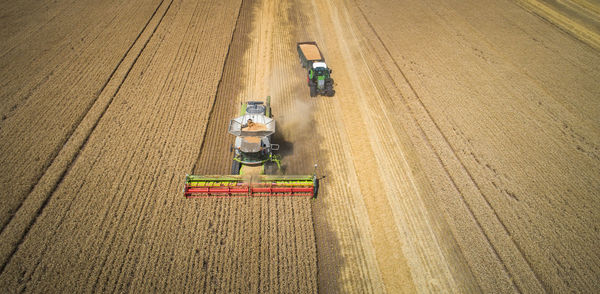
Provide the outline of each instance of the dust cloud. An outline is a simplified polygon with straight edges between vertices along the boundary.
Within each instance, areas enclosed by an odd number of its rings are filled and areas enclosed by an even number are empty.
[[[312,173],[313,167],[316,162],[317,155],[314,148],[316,143],[314,131],[314,124],[315,100],[308,96],[308,91],[303,82],[290,82],[289,77],[295,74],[286,73],[283,69],[275,68],[272,72],[269,81],[272,99],[273,111],[277,125],[276,132],[273,137],[273,143],[279,144],[280,148],[278,152],[282,157],[282,169],[284,174],[301,174]]]

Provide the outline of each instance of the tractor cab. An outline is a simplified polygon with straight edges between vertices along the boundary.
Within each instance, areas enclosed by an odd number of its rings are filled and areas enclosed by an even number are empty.
[[[315,62],[312,69],[313,73],[313,79],[315,78],[318,80],[324,80],[329,79],[330,75],[330,71],[327,67],[326,63],[324,62]]]

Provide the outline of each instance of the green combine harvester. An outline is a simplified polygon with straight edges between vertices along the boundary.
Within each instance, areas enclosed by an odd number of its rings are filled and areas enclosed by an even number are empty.
[[[275,121],[272,117],[269,95],[266,100],[266,104],[261,101],[249,101],[242,104],[240,116],[230,120],[228,132],[236,137],[235,142],[231,149],[234,155],[232,160],[231,175],[222,176],[216,175],[186,175],[186,181],[183,194],[188,198],[242,197],[265,196],[297,196],[316,197],[319,183],[316,172],[312,175],[280,175],[280,156],[272,151],[279,151],[279,145],[271,143],[271,137],[275,132]]]

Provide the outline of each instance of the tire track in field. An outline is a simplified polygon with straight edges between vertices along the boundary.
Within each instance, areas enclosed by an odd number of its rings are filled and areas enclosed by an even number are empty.
[[[345,121],[340,117],[341,107],[340,98],[344,96],[338,92],[335,97],[324,97],[310,98],[305,83],[306,73],[297,62],[298,56],[294,54],[294,66],[297,70],[294,75],[300,88],[297,96],[315,103],[313,115],[315,119],[313,133],[315,140],[313,147],[318,145],[317,158],[319,165],[319,174],[326,177],[321,181],[319,197],[312,206],[313,222],[317,246],[318,272],[318,292],[383,292],[382,282],[376,259],[369,219],[366,211],[349,144],[351,134],[346,133]],[[339,73],[344,71],[335,61],[333,46],[328,40],[323,28],[332,27],[327,18],[327,9],[318,6],[316,1],[303,4],[299,3],[294,11],[298,11],[296,16],[297,24],[296,41],[317,41],[328,63],[336,72],[333,77],[339,82]],[[337,85],[339,91],[341,86]]]
[[[428,235],[413,242],[412,247],[423,247],[417,251],[421,252],[434,245],[434,253],[445,261],[442,272],[450,282],[448,289],[458,292],[482,292],[472,274],[471,270],[464,260],[464,251],[459,247],[455,237],[451,233],[447,223],[443,220],[436,217],[442,213],[436,205],[429,205],[426,195],[433,193],[427,182],[423,184],[423,174],[422,167],[411,160],[417,157],[412,145],[405,146],[403,141],[405,136],[411,132],[402,122],[402,113],[406,113],[410,117],[409,121],[416,123],[411,110],[397,104],[393,97],[403,96],[396,85],[392,76],[385,67],[387,60],[381,56],[376,47],[377,41],[369,40],[360,43],[364,45],[363,52],[373,52],[365,55],[366,64],[383,65],[376,68],[368,68],[374,85],[381,96],[381,109],[395,109],[396,113],[392,115],[391,121],[393,127],[387,129],[395,129],[397,137],[394,141],[394,145],[403,148],[399,161],[403,162],[406,169],[411,171],[413,178],[409,178],[412,187],[417,195],[408,198],[402,197],[400,210],[404,209],[409,217],[413,219],[422,218]],[[411,268],[417,277],[427,276],[429,281],[425,287],[434,292],[440,291],[439,282],[438,264],[432,254],[428,256],[422,256],[422,260],[433,259],[429,261],[423,261],[416,267]],[[364,26],[357,18],[357,25],[364,38],[372,36],[372,32],[365,32],[361,30]],[[392,171],[392,178],[406,180],[406,175],[400,174],[396,171]],[[411,229],[422,227],[421,222],[402,225]],[[415,207],[406,209],[406,205],[415,202]],[[414,199],[406,203],[412,197],[416,197],[416,203]],[[395,157],[391,153],[390,158]],[[389,118],[389,114],[384,115]],[[428,240],[433,238],[433,242]]]
[[[351,172],[356,175],[360,189],[359,197],[363,201],[367,216],[363,221],[369,220],[367,229],[371,232],[370,240],[376,265],[376,270],[382,281],[379,285],[385,290],[393,292],[410,292],[415,291],[415,287],[405,250],[391,250],[391,248],[405,248],[403,236],[394,216],[393,206],[389,199],[392,195],[387,193],[386,174],[379,163],[389,163],[389,159],[382,159],[381,146],[377,145],[377,141],[382,140],[377,138],[380,125],[374,123],[373,113],[369,112],[368,101],[374,100],[378,97],[371,98],[372,85],[365,83],[362,63],[360,57],[360,50],[357,41],[353,39],[351,30],[343,20],[344,8],[342,3],[326,2],[318,6],[323,15],[321,19],[325,27],[330,27],[335,29],[325,33],[326,40],[331,40],[326,44],[332,49],[328,54],[331,67],[337,68],[336,80],[339,84],[335,99],[341,104],[337,115],[343,120],[344,126],[343,131],[348,133],[348,140],[350,160],[353,164]],[[353,286],[349,282],[347,287]],[[380,195],[387,196],[382,199]]]
[[[199,254],[201,257],[204,251],[208,251],[219,246],[219,239],[209,240],[203,240],[202,235],[212,236],[216,238],[224,232],[221,231],[210,234],[205,230],[202,230],[197,233],[199,234],[191,238],[182,241],[189,241],[193,240],[192,248],[196,248],[196,254],[190,254],[185,256],[190,264],[195,264]],[[182,200],[181,205],[183,215],[189,216],[204,211],[212,213],[216,212],[220,206],[215,206],[216,203],[188,200]],[[219,270],[219,268],[212,267],[218,263],[212,261],[213,255],[198,261],[199,263],[198,268],[193,270],[205,273],[211,273],[215,270]],[[207,220],[201,223],[204,225],[208,225],[209,229],[214,227],[221,228],[224,226],[212,223],[211,222],[215,221],[224,223],[227,218],[224,214],[219,214],[207,219]],[[204,278],[199,281],[200,285],[199,288],[205,289],[213,284],[214,279],[207,275],[200,275]],[[158,278],[156,275],[161,275],[152,267],[146,267],[141,278],[152,275],[153,277],[149,280],[154,280]],[[194,289],[199,289],[195,282],[199,280],[194,277],[188,277],[184,283],[191,286]],[[175,246],[170,254],[172,256],[178,258],[182,258],[174,252],[182,246]],[[169,265],[164,271],[173,271],[178,270]],[[165,251],[159,247],[160,255],[165,254],[169,255],[169,251]],[[178,230],[187,230],[185,225],[180,225]],[[196,127],[197,123],[194,122],[187,124],[191,127]],[[197,202],[208,205],[197,208]],[[180,244],[185,248],[188,248],[189,243]],[[230,63],[231,56],[229,54],[227,63]],[[223,71],[220,71],[221,75],[220,79],[223,80]],[[167,285],[171,282],[172,278],[168,278]],[[202,247],[202,244],[209,246],[211,248]],[[136,280],[136,284],[135,288],[140,285]],[[232,47],[230,41],[227,46]],[[215,102],[211,100],[213,107]],[[178,236],[175,240],[181,240]],[[204,139],[208,137],[203,134]],[[239,8],[237,19],[239,18]],[[198,221],[201,219],[199,214]],[[219,87],[223,87],[221,83]],[[155,230],[161,231],[159,228]]]
[[[15,215],[7,225],[3,227],[0,236],[0,259],[3,263],[0,267],[0,274],[3,272],[11,257],[18,249],[33,225],[48,203],[52,196],[71,168],[93,132],[111,104],[134,65],[156,30],[173,1],[166,3],[162,0],[156,8],[144,26],[111,73],[93,102],[87,110],[82,118],[70,134],[68,140],[52,161],[43,174],[33,186],[25,199],[19,206]]]
[[[367,20],[365,15],[359,5],[361,13],[368,23],[375,35],[386,51],[390,59],[392,59],[395,66],[401,73],[405,81],[409,84],[410,88],[429,118],[433,123],[438,131],[442,136],[446,145],[450,148],[455,159],[460,162],[461,167],[468,176],[470,181],[474,184],[478,192],[484,200],[489,209],[491,210],[505,232],[508,236],[512,235],[504,221],[500,217],[496,209],[493,207],[491,202],[471,172],[467,168],[465,162],[459,157],[456,149],[451,144],[449,140],[433,117],[431,113],[425,106],[420,95],[418,95],[412,84],[408,80],[407,76],[400,68],[397,62],[392,56],[388,48],[375,30],[371,23]],[[546,292],[550,292],[551,289],[543,283],[539,273],[533,266],[531,261],[525,255],[521,245],[512,238],[510,238],[517,251],[526,264],[536,280],[537,284],[542,286]],[[510,59],[503,56],[505,60],[512,68],[528,78],[539,87],[547,95],[557,102],[560,102],[551,91],[522,68],[513,63]],[[481,39],[495,52],[499,55],[506,55],[499,49],[495,48],[493,44],[480,32],[472,25],[465,21],[464,23],[474,32],[473,35],[482,34]],[[486,232],[484,233],[488,242],[494,247],[494,251],[503,263],[511,280],[518,280],[508,269],[505,260],[495,247]],[[446,165],[444,165],[438,153],[436,153],[440,162],[446,171],[446,173],[452,181],[453,185],[460,191],[454,179],[450,176],[450,172]],[[461,198],[470,211],[473,216],[475,216],[474,211],[468,203],[461,192]],[[513,195],[504,191],[507,196],[512,197],[516,200],[519,200]],[[520,292],[524,292],[516,282],[515,285]],[[432,147],[431,141],[428,138],[430,147]],[[587,144],[583,140],[581,144]],[[412,118],[416,121],[414,114]],[[423,127],[419,125],[423,132]],[[483,228],[481,224],[478,225]]]
[[[141,221],[138,216],[152,220],[152,216],[161,214],[151,213],[147,208],[153,208],[156,213],[159,206],[162,211],[162,205],[156,206],[157,201],[162,202],[158,196],[163,195],[167,188],[163,185],[153,190],[154,181],[161,181],[161,176],[156,172],[168,168],[166,159],[161,160],[165,154],[178,155],[169,149],[164,150],[162,146],[172,146],[174,140],[178,142],[181,138],[181,129],[187,130],[183,133],[189,134],[191,129],[196,127],[192,124],[180,124],[189,116],[189,112],[195,110],[187,105],[179,105],[178,99],[185,98],[188,104],[199,100],[203,108],[208,103],[207,99],[197,99],[196,95],[206,93],[186,93],[179,90],[189,87],[194,88],[197,78],[187,81],[187,85],[182,85],[190,67],[195,69],[195,73],[205,73],[206,68],[202,68],[199,64],[190,65],[189,61],[194,59],[197,55],[192,46],[183,46],[189,49],[180,55],[176,53],[178,43],[184,41],[198,48],[198,36],[205,35],[205,32],[197,32],[192,36],[184,36],[183,33],[191,15],[181,11],[194,7],[194,3],[190,0],[188,7],[181,8],[176,17],[170,13],[169,20],[176,18],[178,26],[172,29],[167,25],[161,29],[160,35],[170,36],[168,43],[176,46],[163,46],[162,38],[157,38],[152,41],[152,49],[160,48],[168,56],[160,55],[166,60],[154,59],[156,66],[148,68],[153,72],[162,74],[147,75],[145,79],[140,79],[139,84],[133,84],[129,79],[126,88],[129,92],[119,94],[117,104],[109,110],[112,120],[102,122],[103,132],[109,132],[106,136],[111,136],[113,128],[133,132],[135,141],[124,140],[115,140],[111,149],[104,152],[106,156],[116,155],[125,158],[135,158],[134,162],[130,165],[124,164],[120,170],[125,174],[114,178],[127,178],[123,187],[116,187],[116,191],[105,191],[102,195],[108,199],[115,200],[115,210],[105,205],[97,205],[95,199],[88,199],[77,201],[80,208],[76,210],[85,213],[94,211],[96,207],[100,207],[112,216],[109,223],[100,225],[101,230],[95,230],[96,234],[101,234],[104,230],[116,241],[112,243],[93,240],[89,242],[97,243],[97,254],[92,246],[77,246],[89,249],[88,253],[99,262],[92,261],[83,265],[92,268],[90,279],[92,284],[97,275],[93,273],[98,271],[101,279],[110,283],[102,282],[102,286],[109,291],[113,286],[112,282],[119,278],[121,262],[126,259],[121,256],[129,252],[135,255],[144,250],[135,250],[146,230],[151,225],[159,225],[153,232],[169,233],[163,226],[164,222],[152,223],[145,227],[138,228],[134,225]],[[162,274],[168,271],[168,263],[162,262],[158,266],[159,272],[151,271],[152,274],[148,280],[153,281],[154,285],[162,287]],[[124,120],[131,121],[131,125],[143,125],[142,134],[129,127],[123,128],[118,127],[119,117]],[[133,100],[135,108],[129,110],[133,113],[143,110],[144,117],[140,119],[135,116],[129,116],[126,102]],[[180,134],[173,134],[172,123],[168,120],[176,118],[182,128],[176,131]],[[169,256],[169,246],[159,246],[158,250],[166,253],[157,256]],[[98,263],[107,255],[111,256],[105,267],[98,267]],[[137,85],[146,85],[147,91],[135,94],[131,90],[137,91]],[[71,243],[63,238],[53,250],[60,252],[63,243]],[[90,227],[99,227],[91,222],[95,221],[92,216],[83,228]],[[135,66],[136,77],[147,68]],[[150,63],[147,59],[153,59],[151,51],[144,58],[143,64]],[[213,11],[207,11],[196,17],[205,20],[202,16],[213,14]],[[126,247],[130,238],[134,238],[134,244],[132,248]],[[129,265],[125,264],[123,268],[124,274],[129,274]],[[130,144],[139,148],[121,148],[113,145],[127,146]],[[196,29],[213,27],[209,25],[195,25]],[[163,91],[154,91],[153,86],[158,84],[157,88],[162,87]],[[153,241],[165,245],[157,240],[168,240],[173,238],[167,237]],[[223,9],[218,9],[221,17],[226,13]],[[80,217],[71,217],[71,225],[74,218],[76,222]],[[215,89],[217,77],[211,87]],[[154,70],[167,68],[166,72]],[[180,158],[178,162],[184,162],[186,158]],[[101,172],[103,165],[95,169]],[[71,229],[76,232],[85,233],[80,230]],[[155,174],[156,178],[152,180],[151,174]],[[169,77],[162,83],[165,75]],[[167,34],[174,30],[176,34]],[[224,58],[224,50],[222,55],[219,59]],[[226,9],[232,13],[234,9]],[[222,47],[217,42],[215,46]],[[178,167],[172,168],[178,172]],[[152,196],[146,200],[146,195]],[[121,280],[127,280],[127,275]],[[172,95],[176,99],[169,99]],[[165,133],[172,134],[165,137]],[[111,161],[105,157],[104,161]],[[62,231],[69,231],[68,227]],[[202,87],[195,87],[199,89],[205,89]],[[137,178],[142,179],[136,183]],[[147,100],[152,97],[152,101]]]
[[[184,72],[188,72],[184,76],[179,79],[185,82],[190,80],[191,68],[191,64],[193,64],[195,60],[198,55],[198,49],[197,47],[193,53],[192,52],[191,62],[189,62],[182,67]],[[188,44],[185,40],[180,43],[176,51],[176,56],[182,55],[182,48],[187,48]],[[127,247],[131,246],[133,241],[139,232],[138,233],[138,229],[142,224],[138,222],[136,229],[133,230],[129,245]],[[187,26],[184,31],[184,36],[190,35],[190,28],[198,26],[192,21],[187,24]],[[198,3],[194,8],[192,15],[192,20],[198,18],[197,14],[203,14],[200,12],[198,12]],[[121,281],[126,278],[119,274],[119,280],[114,284],[118,285],[122,285]],[[166,270],[167,276],[171,273],[173,263],[171,263]],[[180,241],[180,234],[185,230],[177,229],[177,235],[176,239]],[[133,279],[133,274],[134,273],[130,272],[129,279]],[[156,159],[156,162],[162,162],[162,155],[161,158]],[[171,253],[171,257],[175,255],[174,252],[176,248],[175,247]],[[132,266],[131,263],[125,263],[126,266],[130,266],[135,267],[135,265]],[[172,120],[169,129],[173,129],[173,122]],[[162,121],[167,120],[162,118],[157,121]],[[179,210],[180,214],[183,210],[183,207]],[[113,258],[112,261],[118,260],[118,258]],[[109,273],[107,273],[108,276],[113,276]],[[141,211],[146,211],[143,207]],[[126,251],[126,256],[128,255]]]
[[[63,184],[59,188],[41,217],[17,253],[19,261],[11,262],[2,275],[2,285],[19,285],[18,272],[22,263],[28,266],[40,258],[44,268],[35,272],[32,284],[44,284],[49,288],[75,289],[76,276],[92,271],[100,274],[102,280],[127,282],[131,276],[138,277],[138,271],[130,271],[129,265],[120,264],[126,260],[143,260],[139,268],[143,271],[147,260],[157,257],[159,266],[150,270],[148,282],[162,288],[172,244],[168,242],[177,236],[170,227],[185,216],[162,212],[180,201],[169,201],[175,188],[181,181],[181,171],[190,168],[189,158],[196,146],[193,141],[200,139],[205,127],[189,123],[190,117],[200,121],[206,119],[206,113],[197,110],[209,107],[209,99],[198,99],[216,91],[219,73],[209,69],[222,68],[229,35],[223,34],[223,30],[214,30],[213,26],[220,24],[230,35],[233,29],[235,5],[200,5],[212,9],[197,16],[203,23],[195,26],[195,35],[182,37],[191,14],[186,11],[198,4],[190,0],[187,5],[166,16],[167,24],[160,26],[158,33],[143,56],[111,106]],[[73,204],[72,208],[59,228],[56,236],[45,240],[48,228],[52,229],[66,206]],[[181,52],[183,56],[176,56],[177,44],[185,39],[190,49]],[[99,268],[95,260],[101,261],[106,254],[112,256],[105,268]],[[45,244],[52,250],[42,256],[34,249]],[[97,274],[85,277],[90,283],[77,286],[81,288],[92,286]],[[105,233],[116,238],[114,244],[103,242]],[[140,242],[157,246],[153,252],[148,252]],[[98,165],[86,160],[96,155],[102,157]],[[72,194],[79,184],[87,186],[79,195]],[[130,286],[103,284],[107,290],[118,287],[122,289]],[[207,50],[208,54],[198,54],[199,47]],[[160,91],[161,84],[167,87]],[[116,173],[104,172],[113,169]],[[190,65],[194,75],[190,76]],[[186,77],[191,79],[182,84]],[[172,270],[171,275],[180,273]],[[138,132],[136,126],[143,126]],[[152,72],[143,76],[144,71]],[[159,251],[167,254],[154,254]],[[189,60],[195,60],[191,66]]]
[[[2,102],[0,106],[2,117],[0,124],[0,163],[0,183],[4,205],[0,206],[0,227],[4,228],[16,212],[17,206],[21,205],[24,199],[34,186],[68,137],[63,138],[62,133],[71,131],[77,124],[68,124],[84,116],[85,112],[69,109],[76,115],[64,114],[65,108],[58,109],[48,102],[55,96],[67,96],[79,94],[73,88],[73,84],[78,84],[82,87],[88,86],[87,82],[81,82],[79,72],[87,73],[92,81],[97,70],[93,67],[95,63],[81,60],[90,55],[90,48],[95,45],[95,41],[111,23],[112,21],[102,21],[94,25],[79,26],[74,29],[71,22],[62,25],[67,27],[62,39],[68,39],[72,35],[93,40],[81,43],[78,50],[66,50],[64,42],[51,47],[53,65],[43,58],[47,55],[37,56],[35,51],[26,49],[47,46],[50,38],[43,34],[51,35],[55,28],[48,28],[17,52],[0,60],[2,91]],[[82,18],[97,19],[105,18],[107,12],[102,10],[92,13],[95,5],[86,9],[76,5],[70,9],[69,14],[80,14]],[[54,128],[61,122],[39,119],[48,117],[48,111],[69,122],[60,126],[62,130],[58,131]],[[89,99],[70,100],[64,102],[86,108],[92,97],[83,97]],[[63,86],[60,93],[52,82],[59,84],[64,81],[58,81],[54,76],[59,76],[68,81],[68,85]],[[24,110],[15,100],[22,100],[27,99]],[[49,139],[46,132],[53,132],[60,141],[53,138]],[[97,56],[94,61],[104,60],[106,56]],[[107,41],[112,41],[111,36],[104,36]],[[45,148],[40,142],[51,145]],[[96,95],[88,92],[89,96]],[[32,129],[31,124],[37,127]]]
[[[452,146],[446,136],[442,131],[438,123],[433,118],[429,110],[425,106],[420,96],[417,92],[414,87],[396,61],[393,57],[388,48],[382,40],[379,35],[363,12],[359,5],[357,5],[363,17],[368,24],[371,30],[377,38],[379,42],[393,62],[395,67],[399,71],[405,82],[409,87],[412,93],[420,105],[422,110],[426,113],[428,118],[436,128],[436,132],[441,135],[446,145],[455,157],[460,163],[463,171],[467,173],[471,182],[474,184],[479,194],[485,198],[485,197],[481,189],[458,156],[456,151]],[[428,142],[428,146],[433,150],[435,150],[431,141],[424,130],[425,129],[415,116],[413,112],[411,112],[411,117],[413,118],[414,122],[418,124],[423,138]],[[452,184],[462,197],[459,186],[451,175],[447,167],[442,160],[440,155],[436,152],[436,155],[441,165],[444,166],[446,173],[452,181]],[[477,220],[472,209],[463,198],[463,202],[469,207],[469,210],[474,219]],[[495,217],[501,222],[497,215],[494,210]],[[493,209],[486,198],[487,203],[493,211]],[[404,100],[405,104],[409,105],[408,101]],[[503,227],[506,229],[503,223]],[[488,242],[491,244],[488,238]]]
[[[131,45],[125,54],[118,63],[114,70],[110,73],[109,77],[101,88],[101,90],[96,96],[90,104],[86,111],[82,113],[87,114],[92,107],[97,101],[101,91],[105,89],[109,81],[114,77],[115,71],[122,62],[124,58],[131,49]],[[43,170],[37,180],[32,183],[30,188],[27,194],[30,194],[44,174],[46,174],[47,170],[50,166],[56,159],[60,151],[57,149],[54,153],[56,154],[50,162],[44,171]],[[80,120],[74,124],[73,129],[68,133],[66,141],[68,141],[78,127],[84,119],[85,115],[82,115]],[[23,202],[21,202],[16,210],[20,208]],[[136,39],[137,40],[139,36],[143,30],[142,30]],[[39,84],[34,87],[34,88],[38,88]],[[47,81],[48,77],[44,80]],[[33,91],[35,90],[30,90]],[[4,225],[3,228],[4,230]]]
[[[201,4],[196,4],[193,8],[193,12],[180,27],[175,29],[183,35],[177,42],[174,51],[176,56],[173,65],[169,66],[168,75],[173,75],[169,82],[162,85],[162,91],[164,95],[176,97],[177,103],[168,102],[172,99],[160,99],[161,103],[168,103],[164,106],[160,106],[156,109],[170,108],[166,114],[158,110],[158,116],[152,121],[152,125],[145,129],[149,132],[159,127],[163,121],[168,121],[180,106],[180,101],[184,95],[184,91],[169,92],[175,89],[185,89],[187,84],[193,83],[193,78],[189,75],[198,71],[192,69],[198,63],[197,59],[200,55],[198,46],[194,39],[203,33],[198,30],[204,28],[205,23],[199,22],[206,20],[201,17],[209,12],[201,9]],[[134,279],[133,269],[135,265],[125,263],[123,271],[130,274],[126,277],[119,273],[118,277],[110,271],[103,271],[98,279],[106,280],[110,284],[118,285],[120,280]],[[130,233],[128,248],[135,247],[135,243],[145,234],[144,229],[145,223],[138,222],[136,227]],[[114,268],[119,266],[120,255],[128,256],[129,248],[123,252],[117,252],[106,259],[112,262],[108,264],[108,268]],[[146,215],[151,211],[157,209],[156,202],[152,202],[152,206],[148,207],[144,205],[139,209],[141,214]],[[171,271],[173,265],[169,263],[158,264],[161,273],[167,273]],[[175,256],[176,246],[169,253],[168,248],[159,247],[160,255]],[[169,142],[162,141],[159,133],[153,133],[151,141],[160,141],[159,146],[169,145]],[[165,163],[161,159],[165,154],[159,153],[156,158],[147,158],[148,161]],[[161,224],[150,224],[154,228],[149,231],[164,231],[159,228]],[[156,276],[158,272],[154,271],[148,274],[152,276],[151,280],[161,280]],[[177,235],[176,240],[180,240],[179,235],[183,230],[180,224],[179,229],[175,231]],[[150,170],[163,170],[165,165],[161,164],[156,168],[150,168]],[[174,121],[170,121],[167,129],[172,130]],[[141,190],[133,195],[140,195],[145,190]],[[139,258],[140,252],[135,252],[135,258]],[[195,126],[191,124],[184,127],[189,128]],[[117,223],[128,222],[125,219]],[[155,287],[166,287],[162,284]],[[155,192],[151,190],[146,192],[150,193]],[[142,187],[148,186],[142,183]],[[130,208],[123,211],[130,211]],[[123,212],[122,217],[127,213]],[[188,9],[193,7],[184,7]]]
[[[594,111],[594,105],[589,103],[583,103],[582,99],[577,99],[577,96],[596,97],[600,92],[596,89],[590,89],[588,85],[593,84],[590,78],[597,67],[592,63],[587,64],[591,54],[573,54],[566,48],[544,43],[553,38],[549,36],[545,41],[540,35],[546,33],[535,26],[531,28],[523,28],[524,20],[512,22],[500,27],[506,27],[519,32],[515,35],[523,35],[519,41],[523,42],[523,36],[531,40],[521,46],[538,47],[540,43],[544,44],[541,52],[535,56],[515,57],[515,46],[498,46],[498,44],[506,44],[506,33],[496,34],[486,34],[486,28],[479,27],[477,23],[469,23],[469,15],[462,15],[461,25],[470,31],[469,37],[475,37],[487,46],[486,51],[492,52],[501,57],[503,62],[513,70],[524,76],[541,91],[541,95],[551,99],[543,104],[546,114],[550,116],[555,127],[560,128],[564,136],[569,136],[579,152],[583,153],[596,161],[600,159],[598,155],[600,149],[593,138],[600,138],[599,133],[593,130],[598,116]],[[548,72],[543,72],[522,64],[529,59],[532,64],[544,64],[543,60],[548,58],[549,52],[556,56],[550,57],[555,59],[554,66],[547,68]],[[556,76],[557,72],[562,72],[566,66],[577,68],[578,74],[561,75],[561,81],[548,81],[547,76]],[[479,16],[487,21],[501,23],[503,19],[515,18],[516,14],[498,14],[497,18],[493,20],[486,18],[486,13]],[[453,11],[457,15],[461,15],[465,8],[455,3],[447,3],[447,9]],[[553,139],[553,144],[561,145],[561,137],[555,137],[536,121],[534,121],[544,133]],[[568,84],[577,85],[582,89],[581,94],[574,90],[575,86],[568,90],[560,87]],[[481,3],[477,6],[467,6],[474,11],[479,10],[488,3]],[[545,120],[542,114],[533,113],[529,114],[537,120]],[[466,36],[462,36],[461,44],[469,42]],[[560,41],[571,39],[568,37],[563,37]],[[542,106],[542,101],[538,99],[538,106]],[[583,67],[582,62],[587,63]],[[551,106],[560,105],[561,107]],[[500,2],[499,6],[503,7]]]
[[[576,3],[580,1],[569,0],[563,1],[525,0],[512,0],[531,14],[553,26],[578,40],[596,50],[600,50],[600,19],[600,5],[596,3],[584,1],[581,3]]]
[[[447,148],[450,150],[453,157],[460,165],[462,171],[466,173],[470,181],[474,186],[479,195],[484,199],[487,206],[493,213],[494,216],[500,224],[506,234],[511,235],[506,227],[476,181],[461,159],[458,157],[457,153],[429,111],[425,106],[420,96],[404,72],[393,57],[389,49],[385,44],[376,30],[366,16],[360,5],[356,5],[373,33],[390,58],[406,84],[410,87],[411,92],[419,103],[421,110],[425,112],[429,121],[435,126],[436,133],[440,135]],[[477,217],[471,205],[464,197],[464,192],[460,187],[451,173],[447,165],[438,152],[436,151],[437,160],[444,169],[445,173],[451,181],[452,185],[459,194],[462,201],[468,209],[473,220],[475,220],[490,247],[498,258],[502,260],[501,264],[509,279],[518,292],[523,292],[519,285],[514,282],[515,278],[512,273],[508,268],[505,260],[499,252],[496,245],[492,242],[487,232]],[[421,122],[415,117],[413,111],[410,114],[414,121],[419,127],[422,137],[427,143],[428,147],[432,150],[436,150],[425,130]],[[514,240],[510,240],[529,267],[529,269],[535,276],[539,284],[540,280],[537,276],[530,263]],[[401,97],[406,105],[410,104],[402,94]]]
[[[497,247],[501,247],[497,250],[495,250],[498,255],[499,253],[500,260],[507,266],[512,269],[511,275],[517,283],[521,284],[516,286],[523,290],[523,288],[528,289],[527,287],[534,287],[541,290],[543,286],[547,291],[548,287],[547,284],[542,283],[542,279],[540,278],[539,267],[536,271],[531,262],[526,256],[521,244],[519,244],[518,240],[512,240],[513,236],[503,221],[500,219],[499,214],[501,212],[496,211],[492,206],[489,199],[486,198],[491,196],[487,195],[487,197],[477,182],[475,182],[474,175],[469,171],[467,171],[468,177],[476,186],[484,201],[495,217],[499,223],[497,228],[502,229],[510,237],[506,238],[500,237],[500,241],[498,240],[498,236],[491,236],[491,237],[486,234],[486,237],[490,243],[491,242],[490,238],[495,238],[497,243],[504,244],[504,240],[508,240],[514,245],[515,253],[507,255],[506,250],[504,254],[498,251],[505,250],[502,245],[494,245]],[[466,170],[466,164],[458,156],[456,149],[451,149],[454,153],[454,157],[459,160],[461,165],[462,169]],[[442,167],[446,170],[446,174],[450,173],[449,167],[440,162],[441,158],[439,152],[435,152],[439,162]],[[524,275],[517,273],[522,270],[523,271],[527,270],[529,273],[526,275]],[[469,209],[472,215],[476,213],[470,206]],[[416,122],[416,117],[414,117],[414,113],[411,112],[413,119],[416,123],[421,124],[418,122]],[[455,187],[457,185],[456,181],[450,177]],[[393,61],[398,69],[399,69],[397,62],[392,58]],[[409,100],[404,102],[408,105],[412,105]],[[438,124],[436,126],[439,132],[442,132]],[[387,55],[392,55],[386,47]],[[462,201],[467,201],[461,193]],[[448,138],[443,138],[446,140],[446,144],[449,145]],[[419,101],[420,105],[424,108],[423,102]],[[422,137],[423,135],[423,131],[422,126],[418,126],[421,128]],[[431,149],[431,142],[427,142],[429,143]],[[421,96],[417,99],[421,100]],[[522,265],[518,264],[522,261]],[[381,44],[384,42],[380,40]],[[427,114],[431,117],[430,113]],[[375,30],[372,28],[373,32]],[[406,76],[404,75],[404,76],[406,80]],[[481,211],[479,213],[481,216]]]
[[[374,48],[369,48],[369,41],[355,32],[361,27],[360,18],[350,18],[350,12],[346,4],[342,2],[340,9],[340,13],[347,26],[350,35],[346,39],[355,41],[358,46],[359,63],[366,69],[363,75],[367,77],[365,87],[368,91],[373,93],[374,99],[362,100],[374,102],[370,104],[365,103],[361,108],[370,115],[365,116],[366,123],[373,128],[376,136],[371,138],[372,142],[377,142],[373,147],[380,170],[380,175],[396,180],[384,183],[384,190],[393,213],[396,228],[407,241],[402,245],[404,253],[408,258],[411,274],[418,289],[428,289],[433,292],[442,291],[465,291],[458,289],[455,279],[450,273],[450,268],[447,257],[443,253],[439,237],[434,232],[434,225],[431,219],[431,213],[426,211],[422,193],[417,186],[415,176],[408,163],[406,152],[402,146],[399,133],[403,133],[402,127],[395,124],[397,112],[386,111],[397,108],[389,105],[391,98],[386,91],[381,91],[382,81],[373,72],[369,65],[374,64],[380,65],[381,61],[370,58]],[[399,164],[390,164],[395,161]],[[372,34],[368,31],[366,35]]]

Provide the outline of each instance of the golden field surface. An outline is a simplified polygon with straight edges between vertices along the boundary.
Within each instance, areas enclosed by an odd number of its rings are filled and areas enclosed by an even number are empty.
[[[1,2],[0,37],[0,289],[3,293],[40,292],[380,293],[529,293],[600,292],[600,78],[599,23],[600,3],[593,0],[449,0],[393,0],[196,1],[176,0],[38,1]],[[315,163],[321,180],[319,198],[185,199],[182,192],[185,174],[229,174],[233,139],[226,126],[245,100],[262,100],[271,95],[284,174],[311,174]],[[335,80],[336,96],[311,98],[296,50],[296,42],[317,41]]]

